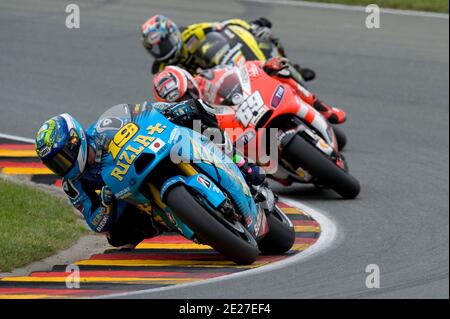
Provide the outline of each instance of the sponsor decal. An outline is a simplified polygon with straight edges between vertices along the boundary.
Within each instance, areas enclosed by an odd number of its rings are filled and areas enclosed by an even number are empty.
[[[247,66],[248,73],[250,77],[258,77],[260,73],[260,69],[255,65],[253,64],[249,64],[251,65]]]
[[[102,216],[102,215],[99,214],[95,216],[91,223],[96,227],[98,226],[101,220]]]
[[[178,225],[176,220],[171,213],[167,212],[166,214],[171,223],[175,226],[179,226]]]
[[[165,142],[158,138],[149,146],[149,149],[156,153],[158,153],[166,144]]]
[[[221,194],[222,193],[220,189],[215,185],[213,185],[213,191],[216,193]]]
[[[227,64],[236,65],[234,64],[238,59],[238,57],[241,49],[243,45],[239,43],[231,49],[221,60],[221,64]]]
[[[285,93],[285,89],[284,86],[280,85],[279,85],[274,94],[271,101],[271,105],[273,108],[277,108],[280,105]]]
[[[233,59],[233,64],[231,65],[240,66],[244,66],[246,61],[246,60],[244,56],[241,51],[235,55]]]
[[[194,35],[193,34],[186,42],[186,48],[191,52],[195,50],[197,46],[199,41],[197,37]]]
[[[246,68],[244,67],[240,67],[239,69],[239,73],[241,77],[243,83],[246,84],[250,82],[248,73]]]
[[[128,187],[116,194],[115,195],[117,198],[122,199],[129,196],[130,191],[131,191],[130,187]]]
[[[227,44],[226,44],[216,53],[212,59],[213,63],[217,65],[223,64],[220,62],[224,60],[224,56],[231,50],[230,46]]]
[[[234,39],[235,37],[235,35],[232,31],[228,29],[224,29],[224,32],[226,36],[230,39]]]
[[[38,152],[40,157],[45,157],[50,154],[51,150],[51,148],[47,146],[45,146],[38,150]]]
[[[132,140],[134,146],[130,145],[126,146],[127,143],[136,135],[140,128],[134,123],[129,123],[120,130],[109,144],[108,152],[111,153],[114,160],[118,159],[116,166],[113,170],[110,175],[121,182],[131,166],[136,159],[147,147],[155,152],[159,151],[166,143],[160,139],[153,136],[153,135],[162,133],[167,127],[162,125],[159,123],[154,126],[150,125],[147,129],[147,135],[139,135]]]
[[[209,180],[206,179],[201,176],[198,176],[197,181],[201,184],[208,189],[210,189],[212,184]]]
[[[124,123],[123,123],[122,119],[121,119],[117,117],[108,117],[103,119],[102,119],[97,125],[96,129],[98,133],[102,133],[106,131],[112,130],[116,130],[122,127]]]
[[[109,219],[109,216],[104,216],[103,218],[96,229],[97,229],[98,232],[101,232],[105,226]]]
[[[179,177],[177,178],[176,178],[164,184],[163,189],[162,187],[161,192],[162,194],[166,192],[167,190],[168,189],[173,185],[179,182],[181,182],[184,180],[180,177]]]
[[[78,190],[74,187],[73,183],[69,180],[64,180],[62,184],[62,187],[64,191],[71,200],[74,200],[78,198],[80,194]]]
[[[248,132],[243,134],[243,135],[238,138],[236,145],[246,145],[252,140],[256,137],[256,133],[253,131],[248,131]]]

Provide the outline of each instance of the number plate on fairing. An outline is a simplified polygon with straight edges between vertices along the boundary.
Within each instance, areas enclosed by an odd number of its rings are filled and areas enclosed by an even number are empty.
[[[236,118],[241,122],[244,127],[249,127],[250,123],[256,126],[257,122],[271,109],[266,106],[262,97],[259,91],[256,92],[249,96],[243,103],[238,106],[236,113]]]

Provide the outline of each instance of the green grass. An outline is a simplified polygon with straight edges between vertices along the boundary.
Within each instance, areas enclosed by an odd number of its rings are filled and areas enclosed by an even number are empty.
[[[77,218],[69,204],[63,199],[55,197],[31,187],[6,181],[0,178],[0,271],[6,272],[52,255],[58,251],[69,247],[77,241],[85,231],[83,227],[76,222]]]
[[[353,5],[363,5],[376,4],[381,7],[388,8],[401,9],[412,10],[427,11],[445,13],[449,13],[449,0],[308,0],[306,1],[320,2],[335,3]]]

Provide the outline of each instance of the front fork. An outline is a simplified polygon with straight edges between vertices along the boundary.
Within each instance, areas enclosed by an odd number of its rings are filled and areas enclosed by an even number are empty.
[[[269,229],[266,215],[272,212],[278,199],[276,196],[268,186],[268,184],[263,184],[262,186],[253,186],[254,194],[254,199],[258,209],[258,215],[256,219],[255,232],[257,239],[262,238],[268,233]],[[249,226],[247,221],[240,215],[236,213],[231,203],[227,199],[220,207],[223,213],[233,220],[241,222],[245,225]],[[193,176],[199,174],[199,173],[191,164],[182,163],[177,166],[187,176]]]
[[[267,235],[270,230],[269,227],[267,217],[274,212],[277,208],[276,204],[278,200],[278,198],[273,192],[270,188],[267,182],[259,186],[252,186],[252,192],[254,195],[254,199],[258,208],[258,215],[256,221],[255,232],[257,235],[257,240],[258,242]]]

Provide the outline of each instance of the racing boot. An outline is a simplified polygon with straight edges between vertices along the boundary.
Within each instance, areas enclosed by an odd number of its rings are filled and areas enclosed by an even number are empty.
[[[318,111],[332,124],[341,124],[345,122],[346,120],[346,115],[345,111],[341,110],[342,109],[332,107],[324,103],[317,99],[316,100],[313,104],[313,107]]]
[[[308,82],[314,80],[316,77],[316,73],[314,70],[307,68],[301,68],[298,64],[294,64],[293,66],[300,74],[304,80],[304,81]]]

